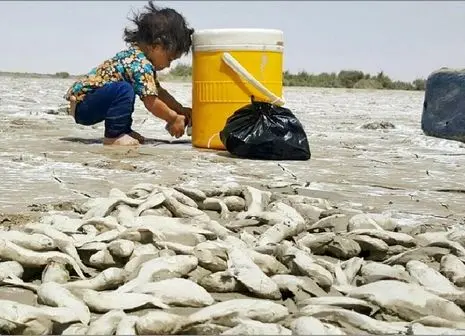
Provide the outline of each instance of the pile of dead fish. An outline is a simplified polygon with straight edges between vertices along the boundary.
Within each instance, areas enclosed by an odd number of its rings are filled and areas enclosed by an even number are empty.
[[[127,192],[112,188],[107,198],[90,199],[76,206],[76,213],[47,214],[40,221],[0,232],[0,279],[2,287],[32,292],[37,301],[30,305],[11,300],[0,300],[0,331],[11,334],[119,335],[152,334],[337,335],[352,334],[457,335],[465,333],[465,230],[447,230],[420,225],[413,227],[401,226],[390,217],[337,206],[324,199],[278,193],[230,183],[217,188],[198,189],[181,186],[170,187],[140,183]]]

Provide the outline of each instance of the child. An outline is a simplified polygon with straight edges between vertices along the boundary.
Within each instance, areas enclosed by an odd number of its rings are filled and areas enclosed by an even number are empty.
[[[104,145],[121,145],[131,146],[143,143],[144,137],[132,129],[132,117],[136,95],[142,100],[145,106],[153,115],[166,121],[169,133],[177,138],[183,136],[185,126],[189,123],[191,115],[191,109],[183,106],[161,87],[156,76],[156,71],[169,67],[172,61],[189,52],[192,43],[191,36],[194,30],[188,27],[184,17],[173,9],[168,8],[158,9],[150,0],[145,12],[137,15],[131,20],[136,26],[135,30],[124,29],[124,40],[131,45],[90,71],[84,78],[74,83],[63,97],[70,102],[70,113],[78,124],[85,125],[92,125],[105,121]]]

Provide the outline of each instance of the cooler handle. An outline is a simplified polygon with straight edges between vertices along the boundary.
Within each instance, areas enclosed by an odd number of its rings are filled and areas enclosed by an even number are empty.
[[[251,74],[229,53],[225,52],[223,55],[222,60],[237,74],[248,81],[253,87],[259,91],[268,98],[271,102],[271,104],[282,106],[285,104],[284,98],[278,97],[268,89],[261,83]]]

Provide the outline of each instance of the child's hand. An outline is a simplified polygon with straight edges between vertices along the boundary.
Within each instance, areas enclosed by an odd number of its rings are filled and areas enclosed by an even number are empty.
[[[171,136],[175,136],[177,138],[181,137],[184,133],[185,123],[185,117],[182,115],[178,115],[175,120],[175,121],[170,124],[168,124],[168,132],[169,132]]]
[[[182,107],[182,108],[178,113],[186,117],[185,122],[186,125],[191,125],[192,117],[192,109],[187,107]]]

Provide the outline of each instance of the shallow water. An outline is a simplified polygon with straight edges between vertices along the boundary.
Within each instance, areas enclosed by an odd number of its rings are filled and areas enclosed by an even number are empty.
[[[136,150],[104,148],[100,143],[103,132],[103,123],[93,127],[77,126],[69,116],[56,114],[59,107],[65,104],[62,96],[72,81],[55,79],[31,79],[0,77],[0,133],[3,139],[0,150],[0,212],[11,213],[25,211],[33,204],[60,202],[107,194],[112,187],[126,190],[138,182],[204,184],[219,184],[229,181],[257,184],[278,180],[305,185],[299,191],[306,194],[327,198],[336,204],[355,207],[370,207],[375,211],[388,213],[406,223],[442,223],[446,225],[464,224],[465,181],[462,168],[465,164],[465,143],[427,137],[421,132],[420,123],[424,92],[297,88],[285,88],[287,105],[303,123],[308,135],[313,158],[307,162],[274,162],[233,159],[224,152],[193,149],[187,136],[173,141],[164,129],[164,124],[148,114],[137,100],[134,128],[150,139],[147,144]],[[164,83],[165,87],[184,104],[190,104],[191,85],[184,83]],[[395,125],[395,129],[373,130],[361,128],[365,123],[386,121]]]

